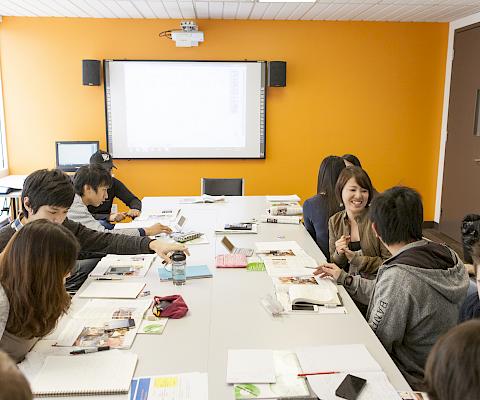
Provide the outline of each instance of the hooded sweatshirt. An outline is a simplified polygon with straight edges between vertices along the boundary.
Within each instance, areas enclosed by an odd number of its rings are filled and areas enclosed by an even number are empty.
[[[460,307],[465,299],[469,283],[468,276],[464,265],[455,252],[443,245],[426,240],[421,240],[405,246],[394,256],[386,260],[379,269],[376,280],[372,281],[354,275],[351,285],[345,289],[361,301],[369,300],[367,319],[369,324],[399,369],[412,387],[418,388],[423,380],[424,368],[427,357],[438,337],[457,324]],[[345,280],[346,273],[338,279]]]

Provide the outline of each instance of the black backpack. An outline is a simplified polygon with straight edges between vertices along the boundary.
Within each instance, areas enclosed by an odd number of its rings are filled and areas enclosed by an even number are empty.
[[[472,264],[473,262],[471,252],[472,254],[472,247],[480,238],[480,215],[476,214],[468,214],[463,218],[461,226],[462,242],[463,246],[464,258],[466,262]]]

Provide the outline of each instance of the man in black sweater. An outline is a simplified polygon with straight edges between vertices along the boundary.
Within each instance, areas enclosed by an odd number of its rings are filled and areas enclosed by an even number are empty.
[[[119,180],[112,176],[112,184],[108,191],[108,198],[98,207],[92,206],[88,206],[88,209],[95,219],[99,220],[108,230],[113,228],[112,222],[120,222],[128,216],[134,218],[140,215],[142,204],[140,200]],[[111,156],[107,151],[99,150],[90,157],[90,165],[98,165],[106,169],[111,173],[113,168],[117,168],[114,164]],[[125,213],[111,212],[113,202],[114,198],[118,198],[131,209]]]
[[[113,235],[89,229],[80,224],[70,220],[66,216],[74,198],[74,189],[70,177],[59,170],[43,170],[34,171],[25,180],[21,198],[23,210],[19,217],[10,224],[0,229],[0,252],[4,249],[10,238],[26,224],[38,219],[46,219],[55,223],[61,224],[68,229],[75,235],[81,246],[79,258],[81,260],[72,274],[67,280],[66,286],[68,290],[77,290],[81,285],[96,264],[89,263],[82,265],[84,259],[100,258],[108,254],[141,254],[155,252],[165,260],[169,261],[168,253],[178,250],[187,251],[185,246],[181,244],[166,243],[158,240],[153,240],[148,237],[137,237],[122,235]]]

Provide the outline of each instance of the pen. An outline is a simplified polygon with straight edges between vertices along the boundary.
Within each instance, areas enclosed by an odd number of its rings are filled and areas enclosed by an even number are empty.
[[[101,278],[97,278],[94,280],[101,281],[106,281],[119,280],[123,280],[123,278],[117,277],[103,277]]]
[[[92,348],[88,348],[79,350],[75,350],[70,352],[71,355],[76,355],[85,354],[103,351],[110,350],[110,346],[99,346],[101,347]]]
[[[336,374],[341,372],[335,371],[327,371],[325,372],[320,372],[302,373],[296,375],[299,377],[303,377],[313,375],[323,375]]]

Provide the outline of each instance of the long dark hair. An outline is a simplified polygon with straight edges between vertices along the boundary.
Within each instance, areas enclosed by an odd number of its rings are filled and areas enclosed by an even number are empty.
[[[344,154],[342,157],[343,160],[345,160],[349,162],[355,166],[362,168],[361,162],[360,161],[355,155],[351,154]]]
[[[426,362],[425,373],[425,388],[428,395],[431,400],[456,400],[477,399],[480,392],[480,320],[475,319],[463,323],[453,328],[439,338],[433,347]]]
[[[0,282],[9,301],[9,314],[6,326],[8,332],[22,338],[28,339],[45,336],[54,328],[59,317],[66,312],[70,305],[70,298],[64,287],[64,278],[71,270],[75,264],[79,249],[79,244],[72,232],[60,225],[41,219],[27,224],[11,238],[0,257]]]
[[[342,158],[337,156],[329,156],[324,158],[319,168],[317,188],[317,193],[323,195],[327,200],[329,217],[331,216],[340,210],[338,202],[335,197],[335,186],[339,176],[343,169],[345,169],[345,164]]]

